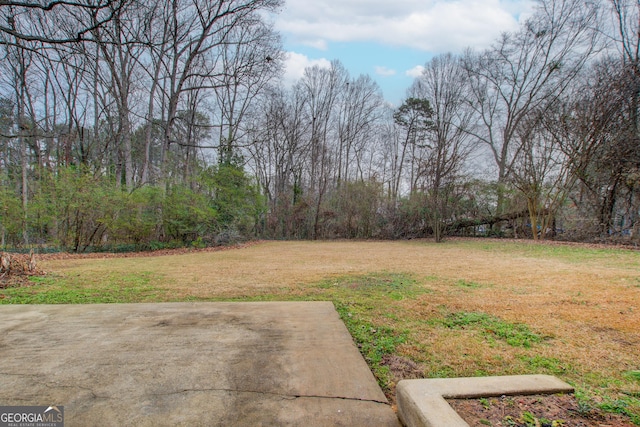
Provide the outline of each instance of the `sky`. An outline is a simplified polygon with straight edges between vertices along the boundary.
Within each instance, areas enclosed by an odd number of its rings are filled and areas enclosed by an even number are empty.
[[[515,30],[519,22],[531,14],[535,0],[286,0],[282,10],[275,18],[275,28],[282,35],[284,48],[287,53],[285,83],[292,83],[301,77],[305,67],[314,65],[329,66],[330,61],[337,59],[346,67],[353,79],[366,73],[376,80],[382,89],[386,100],[396,106],[400,104],[406,95],[406,91],[420,71],[421,67],[433,56],[444,52],[461,53],[468,47],[479,49],[487,48],[502,32]]]

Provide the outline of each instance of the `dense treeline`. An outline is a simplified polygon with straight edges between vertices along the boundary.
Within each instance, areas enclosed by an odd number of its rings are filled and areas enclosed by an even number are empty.
[[[577,0],[540,0],[535,13],[517,31],[504,34],[486,50],[436,56],[427,62],[399,107],[386,103],[376,82],[366,75],[354,77],[336,60],[329,68],[312,67],[291,87],[282,84],[284,57],[278,35],[270,26],[267,15],[281,6],[279,0],[173,0],[148,4],[134,0],[101,0],[97,2],[49,3],[4,2],[0,7],[0,233],[2,247],[56,246],[78,251],[122,245],[157,247],[176,244],[211,245],[244,238],[398,238],[460,234],[514,235],[518,237],[588,239],[618,238],[637,239],[640,231],[640,154],[638,113],[640,93],[639,23],[640,5],[629,0],[612,0],[598,5]]]

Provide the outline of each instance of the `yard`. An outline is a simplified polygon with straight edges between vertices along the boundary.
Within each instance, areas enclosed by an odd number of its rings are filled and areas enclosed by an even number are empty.
[[[575,386],[579,406],[585,411],[594,408],[624,415],[640,426],[640,252],[624,249],[514,241],[460,239],[438,244],[428,241],[383,242],[379,241],[260,242],[236,249],[125,257],[103,256],[48,256],[38,262],[48,275],[31,279],[30,285],[0,290],[0,303],[67,303],[253,300],[332,300],[387,395],[392,398],[397,380],[404,378],[445,377],[542,373],[555,375]]]

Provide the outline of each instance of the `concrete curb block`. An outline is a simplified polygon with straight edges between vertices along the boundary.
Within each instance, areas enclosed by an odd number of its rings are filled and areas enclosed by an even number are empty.
[[[570,393],[574,391],[573,387],[553,376],[545,375],[522,375],[517,376],[482,377],[464,378],[402,380],[397,385],[396,391],[398,415],[402,423],[408,427],[470,427],[467,423],[457,414],[445,400],[447,398],[468,398],[491,397],[507,395],[520,395]]]

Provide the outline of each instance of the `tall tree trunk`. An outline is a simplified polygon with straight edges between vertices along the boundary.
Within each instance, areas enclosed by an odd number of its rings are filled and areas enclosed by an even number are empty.
[[[21,155],[21,161],[22,193],[23,222],[23,241],[25,246],[29,246],[28,229],[28,175],[27,146],[24,134],[20,137]],[[21,129],[21,133],[23,132]]]

